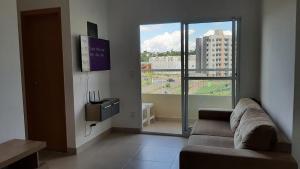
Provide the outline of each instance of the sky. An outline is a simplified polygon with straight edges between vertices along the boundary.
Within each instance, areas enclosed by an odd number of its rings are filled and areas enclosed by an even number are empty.
[[[167,24],[163,24],[141,25],[140,28],[141,51],[158,52],[163,52],[172,50],[176,51],[180,51],[181,34],[180,29],[180,23],[169,23]],[[189,24],[189,49],[194,50],[195,48],[196,38],[203,37],[203,35],[210,30],[221,29],[225,31],[232,31],[232,22],[230,21],[228,22],[215,22],[207,23]]]

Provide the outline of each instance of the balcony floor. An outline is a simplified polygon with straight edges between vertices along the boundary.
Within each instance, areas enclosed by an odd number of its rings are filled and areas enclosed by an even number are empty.
[[[159,120],[155,120],[149,125],[144,126],[143,131],[146,132],[160,133],[173,134],[182,134],[182,126],[181,122],[177,121],[171,121]]]

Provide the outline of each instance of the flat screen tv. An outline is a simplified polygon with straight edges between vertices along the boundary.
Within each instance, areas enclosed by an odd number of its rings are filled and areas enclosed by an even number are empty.
[[[86,36],[80,36],[81,52],[81,70],[84,72],[95,71],[110,70],[111,66],[110,65],[110,52],[109,41],[107,40]]]

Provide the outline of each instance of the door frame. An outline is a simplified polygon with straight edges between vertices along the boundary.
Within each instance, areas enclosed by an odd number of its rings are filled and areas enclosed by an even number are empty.
[[[240,42],[241,34],[241,18],[235,17],[228,19],[210,19],[193,21],[181,22],[181,87],[182,121],[182,135],[187,138],[190,134],[191,130],[189,127],[188,122],[188,100],[189,92],[188,94],[189,86],[189,80],[232,80],[232,108],[234,108],[239,97],[240,80],[239,71],[239,64],[240,50],[241,40]],[[189,69],[188,65],[189,49],[189,44],[188,46],[189,38],[188,34],[189,32],[189,24],[203,23],[224,22],[228,22],[231,21],[232,23],[232,38],[232,77],[188,77]]]
[[[184,36],[188,34],[187,25],[195,23],[201,23],[222,22],[226,22],[231,21],[236,23],[232,25],[233,32],[237,33],[233,37],[232,44],[236,44],[232,53],[235,58],[233,63],[234,67],[232,68],[234,71],[234,75],[232,72],[232,77],[219,77],[218,80],[232,80],[233,87],[232,88],[232,107],[236,106],[236,103],[240,96],[240,76],[239,74],[240,70],[239,65],[239,60],[241,53],[240,48],[241,50],[241,21],[242,21],[241,17],[231,17],[229,18],[213,18],[209,19],[207,18],[188,20],[174,21],[170,22],[166,22],[150,23],[153,24],[176,23],[180,23],[181,33],[181,101],[182,123],[182,132],[181,136],[186,137],[190,136],[190,130],[188,126],[188,96],[186,91],[188,91],[188,80],[216,80],[216,78],[204,77],[184,77],[188,72],[187,65],[184,64],[188,62],[188,51],[188,45],[185,45],[185,42],[188,42],[188,36]],[[149,134],[164,135],[173,135],[175,134],[158,133],[148,132],[142,131],[142,123],[141,125],[141,133]],[[139,70],[142,63],[139,61]],[[142,95],[141,89],[140,91],[141,97]],[[139,24],[142,25],[149,25],[147,24]],[[143,87],[140,85],[140,89]],[[141,80],[141,73],[140,78]],[[141,53],[141,51],[138,52]],[[139,35],[140,37],[140,32]],[[141,98],[142,101],[142,96]],[[142,122],[142,117],[141,120]]]

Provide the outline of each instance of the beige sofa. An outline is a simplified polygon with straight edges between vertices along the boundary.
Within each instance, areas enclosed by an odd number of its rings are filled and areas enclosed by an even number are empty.
[[[271,119],[256,102],[248,98],[242,98],[239,102],[234,110],[199,110],[199,119],[194,125],[191,134],[189,138],[188,145],[184,147],[180,153],[180,169],[297,169],[297,163],[290,154],[291,152],[291,145],[289,142],[274,124]]]

